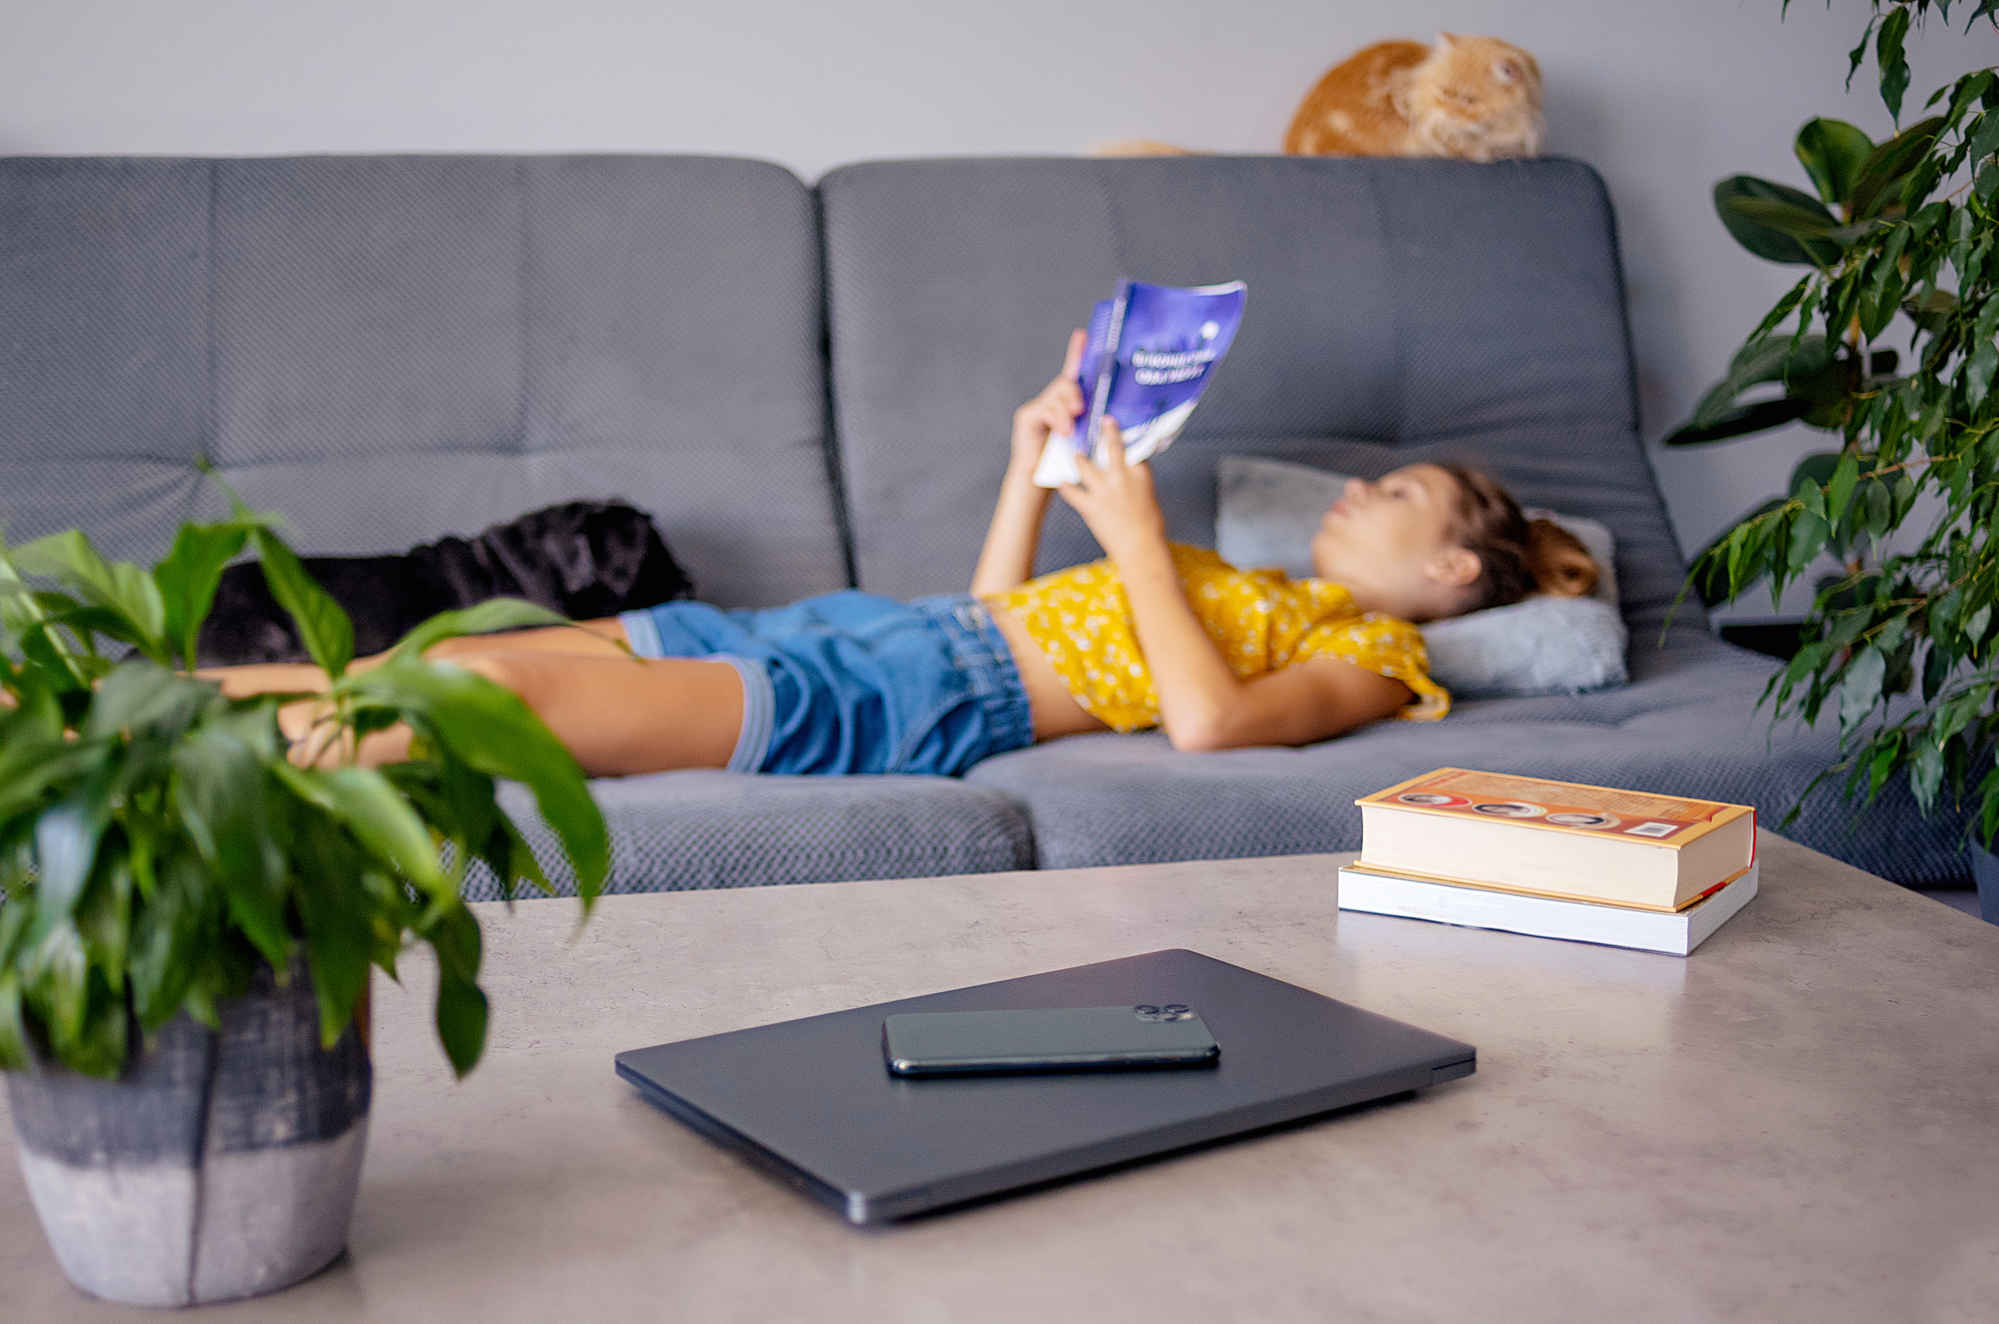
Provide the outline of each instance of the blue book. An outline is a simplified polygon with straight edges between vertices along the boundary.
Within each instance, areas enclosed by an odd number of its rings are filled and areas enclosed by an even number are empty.
[[[1072,436],[1052,435],[1037,466],[1033,481],[1049,488],[1080,481],[1075,457],[1086,452],[1102,465],[1101,422],[1106,415],[1116,419],[1123,436],[1127,464],[1141,463],[1162,451],[1179,435],[1199,398],[1232,343],[1243,314],[1247,287],[1241,282],[1193,288],[1170,287],[1120,279],[1115,296],[1094,306],[1078,376],[1087,408]]]

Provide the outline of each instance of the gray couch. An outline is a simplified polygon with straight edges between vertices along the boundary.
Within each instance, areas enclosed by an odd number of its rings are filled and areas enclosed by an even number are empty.
[[[778,166],[726,158],[575,156],[0,160],[0,515],[14,541],[81,524],[114,556],[157,557],[178,520],[220,508],[195,466],[204,457],[255,506],[288,512],[304,551],[346,555],[394,549],[570,498],[620,496],[652,511],[709,601],[760,606],[849,585],[904,597],[965,587],[1005,459],[1009,412],[1051,375],[1062,339],[1120,274],[1171,284],[1246,279],[1251,309],[1231,359],[1157,478],[1174,538],[1211,544],[1217,456],[1253,453],[1370,475],[1423,456],[1478,452],[1524,501],[1597,518],[1615,529],[1633,684],[1586,696],[1468,702],[1441,725],[1388,723],[1312,748],[1181,755],[1156,735],[1078,737],[992,759],[962,778],[793,779],[684,772],[596,784],[616,836],[615,890],[657,890],[1350,849],[1359,843],[1355,796],[1447,763],[1749,802],[1773,825],[1833,754],[1830,735],[1770,725],[1751,711],[1772,664],[1714,639],[1696,607],[1667,616],[1684,571],[1641,446],[1613,218],[1600,180],[1582,164],[1259,159],[902,161],[850,166],[810,188]],[[1899,785],[1862,816],[1822,789],[1791,831],[1807,843],[1907,884],[1944,885],[1964,876],[1956,819],[1922,820]],[[1098,554],[1079,521],[1058,509],[1042,555],[1048,569]]]

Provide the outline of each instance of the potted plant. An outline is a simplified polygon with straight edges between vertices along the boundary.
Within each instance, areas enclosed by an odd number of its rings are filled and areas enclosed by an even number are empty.
[[[365,1015],[371,966],[396,977],[399,953],[420,941],[437,957],[436,1033],[461,1077],[481,1056],[486,1027],[478,924],[458,894],[464,869],[481,860],[505,883],[547,884],[522,837],[494,800],[496,777],[527,783],[574,864],[586,913],[608,870],[607,830],[573,758],[514,694],[464,669],[425,661],[422,650],[446,636],[560,622],[544,609],[504,599],[436,617],[410,633],[379,666],[354,667],[352,623],[264,519],[238,506],[231,521],[182,526],[168,556],[150,569],[105,561],[77,530],[0,552],[0,1046],[23,1173],[62,1268],[85,1292],[129,1303],[186,1305],[276,1290],[317,1271],[342,1250],[355,1193],[371,1090]],[[193,671],[198,637],[223,569],[249,545],[331,686],[322,694],[231,698]],[[412,729],[411,759],[372,770],[355,760],[359,739],[399,723]],[[294,720],[301,742],[286,739],[279,710],[289,700]]]
[[[1774,598],[1828,549],[1844,561],[1844,573],[1823,582],[1801,631],[1801,647],[1765,693],[1777,716],[1837,714],[1840,760],[1824,776],[1843,774],[1846,793],[1873,796],[1904,773],[1923,812],[1969,801],[1971,843],[1985,916],[1999,923],[1999,868],[1990,851],[1999,830],[1999,772],[1991,768],[1999,733],[1999,667],[1992,656],[1999,625],[1999,346],[1999,71],[1981,68],[1930,97],[1931,115],[1877,146],[1853,126],[1820,118],[1804,125],[1795,148],[1819,195],[1742,175],[1716,185],[1716,208],[1733,235],[1758,256],[1810,268],[1762,321],[1691,420],[1666,439],[1669,445],[1705,444],[1800,419],[1838,434],[1838,449],[1808,456],[1792,474],[1790,490],[1759,505],[1697,555],[1689,582],[1711,602],[1732,599],[1767,578]],[[1949,0],[1876,0],[1848,73],[1859,68],[1872,41],[1883,101],[1898,125],[1910,76],[1903,43],[1931,10],[1947,21]],[[1908,371],[1895,348],[1878,346],[1900,317],[1908,338]],[[1918,542],[1890,541],[1919,510],[1929,522]],[[1780,383],[1780,399],[1745,400],[1745,391]],[[1969,17],[1999,24],[1986,0]]]

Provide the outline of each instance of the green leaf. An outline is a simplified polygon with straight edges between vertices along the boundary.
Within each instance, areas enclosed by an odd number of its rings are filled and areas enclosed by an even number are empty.
[[[158,869],[161,883],[135,920],[131,944],[130,981],[134,1008],[145,1031],[152,1033],[178,1013],[193,978],[200,945],[215,925],[214,901],[203,866],[192,858],[177,854],[162,862]]]
[[[1821,518],[1828,515],[1824,489],[1830,482],[1841,457],[1840,452],[1814,452],[1803,457],[1793,469],[1789,482],[1790,490],[1803,501],[1807,510]]]
[[[1812,179],[1821,199],[1829,205],[1845,204],[1859,178],[1860,167],[1875,145],[1865,133],[1853,125],[1839,120],[1815,118],[1802,127],[1793,146],[1796,154]]]
[[[1706,606],[1713,607],[1739,596],[1762,577],[1760,573],[1753,578],[1738,582],[1739,550],[1745,546],[1744,527],[1787,505],[1787,498],[1768,498],[1742,515],[1694,555],[1688,581]]]
[[[133,882],[121,841],[108,833],[95,869],[77,909],[76,924],[93,964],[116,997],[123,998],[132,926],[132,904]]]
[[[1904,301],[1903,310],[1927,334],[1934,335],[1940,332],[1957,307],[1958,301],[1954,294],[1941,290],[1933,290]]]
[[[1844,402],[1848,374],[1846,361],[1835,356],[1825,336],[1809,335],[1793,340],[1789,338],[1752,341],[1735,354],[1727,374],[1706,393],[1691,419],[1668,434],[1663,443],[1676,446],[1707,443],[1780,425],[1804,416],[1820,404]],[[1737,399],[1744,391],[1773,382],[1784,382],[1789,393],[1782,399],[1739,404]]]
[[[1893,230],[1875,265],[1875,274],[1866,295],[1872,311],[1863,321],[1863,336],[1870,341],[1879,336],[1898,309],[1904,286],[1898,265],[1911,232],[1908,227],[1898,225]]]
[[[1802,304],[1811,292],[1815,281],[1819,279],[1818,273],[1814,272],[1802,277],[1772,308],[1748,339],[1745,348],[1758,345]]]
[[[1881,23],[1881,14],[1874,14],[1867,21],[1867,28],[1861,31],[1861,43],[1847,53],[1847,92],[1853,91],[1853,75],[1861,71],[1861,62],[1867,58],[1867,38],[1872,38],[1875,25]],[[1783,8],[1788,11],[1791,6],[1791,0],[1783,0]]]
[[[1922,696],[1925,704],[1933,704],[1948,678],[1953,665],[1951,657],[1940,644],[1933,644],[1927,655],[1923,669]]]
[[[1786,199],[1762,197],[1741,197],[1728,200],[1728,209],[1735,216],[1744,217],[1797,239],[1812,240],[1824,238],[1840,227],[1836,219],[1815,202],[1807,207]]]
[[[1888,486],[1878,479],[1869,479],[1862,487],[1866,530],[1878,540],[1886,537],[1892,530],[1893,503]]]
[[[572,756],[516,694],[462,667],[405,658],[384,665],[352,679],[353,691],[403,708],[423,736],[447,748],[452,756],[480,773],[525,783],[535,795],[542,816],[559,837],[578,875],[579,895],[587,908],[600,890],[609,866],[609,841],[602,814],[589,793],[585,777]]]
[[[104,561],[85,534],[74,529],[27,543],[13,552],[13,562],[23,573],[54,578],[76,590],[87,603],[114,611],[123,619],[133,641],[149,658],[163,665],[171,665],[172,655],[165,639],[165,608],[159,591],[151,577],[130,563]]]
[[[1827,541],[1830,529],[1822,517],[1808,511],[1802,514],[1795,526],[1787,557],[1787,571],[1793,575],[1799,573],[1822,551]]]
[[[39,876],[37,895],[38,917],[45,929],[71,917],[95,866],[98,846],[110,815],[108,800],[112,783],[112,769],[101,765],[94,775],[71,796],[42,814],[34,826],[35,855]]]
[[[1851,451],[1841,456],[1828,483],[1827,500],[1829,522],[1837,525],[1845,516],[1858,476],[1858,456]]]
[[[1878,649],[1867,647],[1856,651],[1842,678],[1839,720],[1843,732],[1850,732],[1858,728],[1882,697],[1886,668],[1886,658]]]
[[[424,934],[436,952],[439,977],[435,1009],[437,1032],[456,1074],[461,1078],[475,1066],[481,1056],[487,1031],[488,1001],[476,982],[481,960],[481,941],[477,922],[461,902],[445,910]]]
[[[397,789],[380,772],[355,766],[331,771],[299,770],[279,760],[272,769],[295,794],[322,810],[349,831],[373,856],[430,895],[455,895],[439,866],[436,844],[421,820]],[[314,871],[315,865],[308,860],[298,862],[301,874]]]
[[[102,749],[93,742],[70,742],[32,714],[19,714],[0,720],[0,823],[36,809],[52,788],[85,772],[102,758]]]
[[[260,527],[252,531],[265,578],[276,601],[291,615],[310,656],[332,680],[339,680],[354,655],[354,637],[351,619],[333,598],[313,580],[295,553],[271,530]]]
[[[1944,123],[1943,117],[1931,117],[1916,124],[1877,146],[1860,167],[1860,175],[1849,200],[1849,219],[1857,221],[1878,215],[1901,196],[1901,181],[1918,160],[1928,153]]]
[[[571,626],[575,623],[559,613],[520,599],[498,597],[465,609],[441,612],[416,626],[395,645],[392,653],[398,657],[420,656],[425,650],[448,638],[530,628]]]
[[[1811,402],[1802,398],[1788,396],[1781,399],[1761,401],[1715,413],[1704,423],[1693,420],[1685,422],[1664,437],[1661,444],[1672,447],[1705,444],[1768,430],[1800,419],[1812,410]]]
[[[1747,175],[1738,175],[1719,181],[1712,192],[1718,216],[1734,238],[1754,255],[1779,263],[1828,267],[1838,262],[1842,251],[1836,243],[1822,237],[1838,224],[1817,199],[1802,191]],[[1820,227],[1816,238],[1801,238],[1742,208],[1751,203],[1789,203],[1779,214],[1789,218],[1809,218]]]
[[[234,721],[214,723],[197,731],[174,750],[175,802],[184,827],[223,890],[230,916],[274,969],[283,970],[289,963],[290,938],[285,921],[285,861],[272,835],[274,805],[266,787],[266,765],[277,761],[255,722],[260,715],[252,710]]]
[[[117,1080],[122,1073],[127,1059],[127,1016],[121,999],[115,999],[103,988],[101,978],[92,973],[86,976],[86,1009],[84,1017],[73,1035],[55,1039],[52,1046],[61,1060],[84,1074],[107,1080]]]
[[[1876,798],[1898,765],[1900,754],[1899,743],[1891,737],[1876,743],[1868,762],[1869,801]]]
[[[218,694],[218,687],[210,682],[191,679],[151,663],[139,662],[119,666],[106,677],[94,698],[80,733],[86,738],[117,737],[133,731],[157,728],[174,737],[185,732]]]
[[[1982,115],[1976,120],[1967,160],[1974,165],[1999,152],[1999,114],[1988,113]]]
[[[88,998],[88,958],[79,933],[66,920],[50,926],[16,964],[26,986],[24,992],[41,1013],[59,1055],[63,1046],[83,1037]]]
[[[1908,8],[1899,7],[1892,10],[1883,21],[1876,38],[1876,55],[1882,100],[1898,123],[1903,98],[1910,80],[1910,73],[1902,45],[1911,19]]]
[[[1933,741],[1920,742],[1911,769],[1910,782],[1912,791],[1923,813],[1928,814],[1934,806],[1943,779],[1944,763],[1941,747]]]
[[[366,892],[367,861],[349,842],[329,816],[306,813],[299,826],[302,855],[296,862],[297,899],[305,932],[309,962],[320,1011],[322,1047],[331,1048],[348,1027],[367,984],[375,944],[371,921],[373,909]]]
[[[1859,42],[1849,53],[1850,64],[1845,87],[1850,91],[1852,79],[1864,61],[1869,40],[1880,20],[1877,13],[1869,18]],[[1790,0],[1785,0],[1786,9]]]
[[[1975,648],[1981,647],[1993,618],[1993,605],[1987,602],[1964,619],[1962,628],[1964,637]]]
[[[28,1071],[33,1060],[28,1031],[25,1023],[18,977],[13,969],[0,966],[0,1071]]]
[[[401,659],[356,678],[354,689],[409,711],[425,736],[447,747],[451,755],[478,772],[526,784],[575,867],[579,895],[587,911],[610,871],[610,835],[577,761],[517,694],[461,666]]]
[[[225,567],[244,549],[250,531],[238,522],[206,525],[182,524],[168,557],[155,565],[152,574],[164,605],[164,631],[179,651],[184,669],[195,668],[199,633],[214,600]]]
[[[1967,403],[1975,411],[1982,405],[1991,388],[1995,367],[1999,367],[1999,346],[1995,346],[1995,334],[1999,334],[1999,297],[1989,296],[1972,329],[1971,350],[1963,377]]]

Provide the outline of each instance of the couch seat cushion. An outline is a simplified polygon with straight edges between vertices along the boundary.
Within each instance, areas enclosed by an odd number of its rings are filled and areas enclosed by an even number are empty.
[[[1177,753],[1161,734],[1077,736],[995,758],[973,769],[967,780],[1017,795],[1031,814],[1042,868],[1356,850],[1362,845],[1357,797],[1441,766],[1456,766],[1751,804],[1761,824],[1775,829],[1818,772],[1836,761],[1833,733],[1789,724],[1775,729],[1755,705],[1773,666],[1769,659],[1714,641],[1681,637],[1669,654],[1634,640],[1634,670],[1648,675],[1624,688],[1594,694],[1466,701],[1441,723],[1383,722],[1342,738],[1301,749],[1261,748],[1206,754]],[[1820,786],[1786,834],[1815,849],[1906,885],[1954,885],[1966,872],[1955,815],[1924,821],[1902,783],[1896,783],[1853,824],[1853,811],[1832,786]]]
[[[1001,790],[948,778],[907,776],[795,777],[684,770],[624,779],[599,779],[590,784],[611,829],[613,865],[606,891],[625,893],[947,875],[1034,868],[1035,856],[1026,810]],[[562,895],[575,894],[574,874],[524,786],[503,786],[502,802],[526,833],[551,882]],[[464,894],[474,900],[499,898],[496,880],[480,865],[469,874]]]

